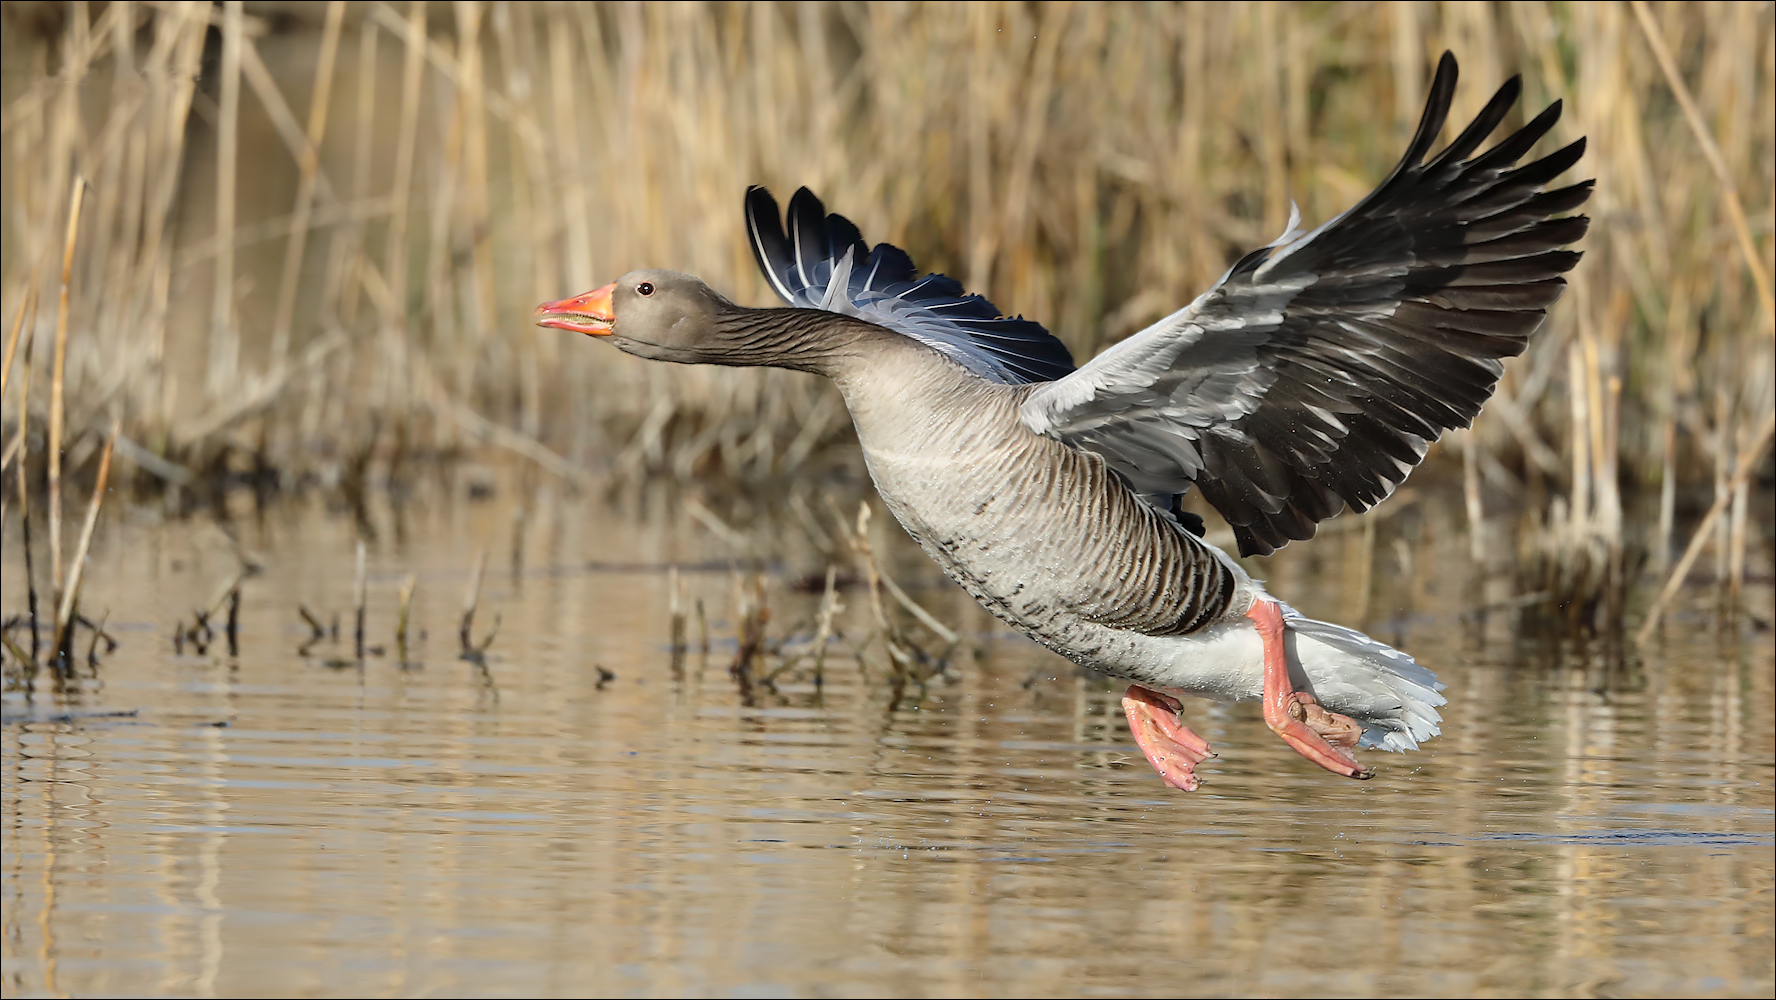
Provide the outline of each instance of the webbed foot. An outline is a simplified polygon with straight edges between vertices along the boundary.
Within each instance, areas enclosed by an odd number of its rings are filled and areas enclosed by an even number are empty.
[[[1270,729],[1303,757],[1332,772],[1357,779],[1369,779],[1374,773],[1363,767],[1347,750],[1355,746],[1362,733],[1361,727],[1349,717],[1327,711],[1311,694],[1295,691],[1290,680],[1283,636],[1283,618],[1275,602],[1260,598],[1246,614],[1256,624],[1263,643],[1264,661],[1263,716]]]
[[[1194,774],[1194,766],[1215,755],[1208,742],[1181,724],[1177,715],[1183,705],[1174,698],[1137,684],[1129,687],[1121,701],[1133,736],[1147,758],[1166,784],[1184,791],[1195,791],[1201,780]]]

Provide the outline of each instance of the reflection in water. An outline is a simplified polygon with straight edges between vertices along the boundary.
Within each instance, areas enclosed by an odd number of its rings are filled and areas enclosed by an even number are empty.
[[[296,656],[308,633],[296,605],[350,618],[355,526],[297,502],[232,526],[264,573],[247,581],[240,658],[173,654],[167,634],[235,570],[232,547],[212,525],[116,525],[95,560],[90,605],[109,608],[122,648],[63,695],[8,690],[4,734],[4,980],[9,993],[1048,995],[1123,994],[1759,994],[1771,989],[1772,661],[1768,632],[1728,642],[1680,622],[1664,646],[1618,664],[1576,646],[1514,642],[1508,616],[1472,617],[1459,525],[1431,508],[1333,536],[1263,566],[1275,589],[1306,612],[1365,626],[1436,667],[1451,688],[1445,735],[1417,755],[1369,754],[1381,776],[1363,784],[1321,774],[1268,735],[1254,705],[1187,704],[1187,722],[1221,752],[1194,796],[1164,789],[1128,742],[1112,686],[1003,631],[886,530],[890,570],[981,645],[980,658],[891,709],[878,656],[835,644],[822,687],[800,671],[743,705],[731,679],[734,545],[780,554],[768,579],[778,628],[813,618],[819,597],[788,592],[786,581],[822,567],[815,532],[787,513],[722,511],[755,534],[725,539],[656,503],[635,514],[541,494],[527,503],[417,502],[371,546],[370,627],[378,644],[391,635],[401,581],[417,574],[413,663],[350,659],[351,638]],[[477,550],[493,549],[481,607],[503,621],[484,674],[456,657],[456,622]],[[670,564],[709,610],[713,649],[672,674],[667,647]],[[855,639],[867,632],[866,600],[851,591],[840,629]],[[4,568],[9,605],[21,572],[10,538]]]

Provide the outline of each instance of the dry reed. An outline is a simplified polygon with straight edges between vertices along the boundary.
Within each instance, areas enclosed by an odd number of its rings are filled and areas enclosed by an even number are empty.
[[[60,601],[55,621],[55,637],[54,648],[59,659],[66,661],[72,634],[72,626],[78,605],[85,565],[107,487],[118,428],[114,423],[100,459],[96,481],[80,536],[67,575],[67,588]]]
[[[353,591],[354,597],[354,657],[361,662],[365,657],[365,646],[367,615],[367,552],[365,542],[358,540],[355,550]]]
[[[836,584],[837,568],[829,565],[826,570],[823,593],[815,635],[812,641],[813,669],[813,680],[817,689],[824,686],[824,668],[830,642],[835,633],[833,622],[836,616],[845,609],[838,600]]]
[[[61,477],[65,428],[65,379],[70,292],[81,208],[86,188],[85,179],[75,176],[70,195],[59,292],[51,375],[48,427],[47,515],[49,519],[49,541],[52,570],[51,608],[59,608],[62,602],[64,586],[62,543]],[[58,617],[56,649],[60,649],[61,630]]]
[[[668,579],[671,669],[675,677],[681,676],[686,649],[686,617],[683,606],[683,585],[677,566],[669,567]]]
[[[749,581],[745,581],[737,571],[732,579],[737,633],[735,657],[729,668],[730,676],[735,680],[743,703],[752,705],[756,663],[766,654],[766,631],[771,615],[761,574],[754,573]]]
[[[485,654],[497,635],[501,622],[501,617],[497,612],[486,636],[478,643],[473,638],[475,618],[478,612],[487,558],[485,550],[478,553],[468,587],[465,593],[464,608],[459,624],[460,657],[482,668],[486,665]]]
[[[1505,75],[1524,74],[1527,107],[1562,98],[1568,110],[1551,143],[1589,135],[1595,223],[1573,289],[1462,445],[1462,483],[1476,553],[1502,510],[1524,510],[1519,579],[1567,609],[1591,601],[1593,623],[1620,622],[1642,550],[1665,567],[1690,516],[1709,506],[1719,576],[1743,579],[1761,426],[1772,410],[1770,256],[1776,80],[1770,5],[1405,3],[1390,5],[782,5],[330,4],[269,19],[236,3],[67,5],[51,32],[0,16],[0,55],[32,71],[3,77],[0,154],[6,165],[0,315],[15,316],[3,388],[16,476],[42,455],[58,491],[64,454],[92,454],[113,419],[136,487],[215,492],[261,468],[283,483],[340,480],[344,468],[491,445],[581,485],[596,471],[761,480],[793,474],[850,433],[832,390],[795,373],[659,366],[531,328],[529,307],[643,265],[693,271],[744,303],[768,301],[740,233],[738,197],[746,184],[810,185],[864,228],[1055,330],[1082,359],[1195,296],[1239,253],[1280,231],[1292,198],[1311,222],[1345,209],[1388,169],[1412,126],[1436,52],[1453,48],[1465,71],[1453,119],[1472,113]],[[32,381],[38,300],[62,219],[68,222],[51,377]],[[60,550],[59,500],[45,504],[52,550]]]
[[[417,576],[410,573],[403,581],[398,594],[398,608],[395,638],[398,662],[405,667],[409,662],[409,629],[412,600],[416,588]]]

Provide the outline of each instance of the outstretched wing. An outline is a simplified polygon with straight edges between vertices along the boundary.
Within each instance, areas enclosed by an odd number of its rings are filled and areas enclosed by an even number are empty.
[[[1580,239],[1589,225],[1586,216],[1555,218],[1584,204],[1593,182],[1544,190],[1583,154],[1584,139],[1520,167],[1516,163],[1560,118],[1559,102],[1484,153],[1474,153],[1517,101],[1519,79],[1508,80],[1469,127],[1429,163],[1423,161],[1445,120],[1457,79],[1456,60],[1446,52],[1438,67],[1423,117],[1402,161],[1381,185],[1355,207],[1309,234],[1290,234],[1240,260],[1215,287],[1187,307],[1111,348],[1073,374],[1033,391],[1020,412],[1026,426],[1102,456],[1142,494],[1179,494],[1195,484],[1234,528],[1241,554],[1263,554],[1314,533],[1316,524],[1349,507],[1362,512],[1391,494],[1442,431],[1470,425],[1502,374],[1501,358],[1519,355],[1561,291],[1580,254],[1561,248]]]
[[[779,218],[777,202],[764,187],[752,186],[744,200],[750,242],[761,271],[781,299],[792,306],[851,314],[927,344],[982,378],[1009,385],[1059,379],[1075,370],[1069,350],[1036,322],[1004,316],[983,296],[966,294],[959,282],[939,274],[919,276],[909,255],[888,243],[867,249],[856,226],[840,214],[827,215],[820,200],[804,186],[789,201],[787,234]]]

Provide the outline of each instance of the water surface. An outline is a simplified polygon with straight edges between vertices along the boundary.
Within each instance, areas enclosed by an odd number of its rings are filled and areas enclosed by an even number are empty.
[[[1768,631],[1719,637],[1698,605],[1683,610],[1664,644],[1615,662],[1598,649],[1515,637],[1509,615],[1461,616],[1497,584],[1474,583],[1457,519],[1435,509],[1391,517],[1375,533],[1341,530],[1264,565],[1276,591],[1311,614],[1359,624],[1411,651],[1450,684],[1444,735],[1416,755],[1367,754],[1377,778],[1354,783],[1311,768],[1267,733],[1254,705],[1186,704],[1186,720],[1220,751],[1193,796],[1162,787],[1128,739],[1112,685],[998,628],[890,529],[879,536],[894,575],[980,649],[945,678],[893,698],[880,650],[835,646],[820,688],[803,667],[744,697],[731,676],[736,561],[764,553],[772,636],[808,627],[819,597],[790,592],[792,578],[818,568],[823,505],[740,504],[721,511],[745,538],[723,536],[676,505],[562,496],[504,484],[484,503],[455,490],[359,519],[303,500],[216,524],[131,517],[105,526],[86,607],[105,612],[121,647],[65,683],[9,677],[5,701],[3,978],[9,995],[991,995],[1767,995],[1772,987],[1772,655]],[[175,650],[170,635],[239,565],[228,532],[263,570],[245,582],[240,649]],[[369,644],[388,648],[401,581],[416,574],[415,647],[356,660],[350,639],[354,542],[369,531]],[[668,648],[671,563],[709,615],[710,653],[692,648],[676,675]],[[456,624],[477,552],[491,553],[476,632],[500,621],[484,667],[457,658]],[[869,632],[868,596],[851,589],[839,627],[854,641]],[[7,524],[5,610],[23,593],[15,526]],[[347,633],[308,648],[298,604]],[[1767,566],[1750,603],[1770,605]]]

